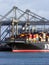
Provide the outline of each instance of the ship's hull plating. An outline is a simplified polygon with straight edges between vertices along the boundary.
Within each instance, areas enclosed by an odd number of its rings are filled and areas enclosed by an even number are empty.
[[[15,42],[7,44],[11,47],[13,52],[49,52],[49,43],[45,42],[41,42],[37,43],[39,42],[35,43],[18,43]]]
[[[34,43],[36,42],[32,43],[28,43],[24,42],[26,43],[16,42],[11,42],[7,43],[8,44],[6,45],[10,47],[2,47],[4,46],[0,47],[0,51],[6,51],[19,52],[49,52],[49,43],[45,42],[38,42]]]

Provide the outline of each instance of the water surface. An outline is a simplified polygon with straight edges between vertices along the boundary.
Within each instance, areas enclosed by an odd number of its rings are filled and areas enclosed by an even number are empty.
[[[0,52],[0,65],[49,65],[49,53],[18,53],[6,52]]]

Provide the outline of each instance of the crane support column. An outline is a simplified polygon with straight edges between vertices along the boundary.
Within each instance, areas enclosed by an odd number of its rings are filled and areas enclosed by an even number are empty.
[[[14,39],[14,20],[12,20],[12,36]]]

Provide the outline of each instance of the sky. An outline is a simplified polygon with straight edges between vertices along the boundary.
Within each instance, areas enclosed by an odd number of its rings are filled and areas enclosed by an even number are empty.
[[[41,16],[46,18],[49,19],[49,0],[0,0],[0,15],[3,15],[7,13],[5,12],[7,12],[14,6],[15,6],[23,10],[28,9],[29,9],[34,12]]]

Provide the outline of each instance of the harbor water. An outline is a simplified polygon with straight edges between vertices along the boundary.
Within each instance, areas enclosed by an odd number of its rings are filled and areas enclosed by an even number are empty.
[[[43,53],[19,53],[7,52],[0,52],[0,65],[49,65],[49,53],[45,53],[47,52]]]

